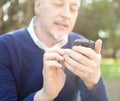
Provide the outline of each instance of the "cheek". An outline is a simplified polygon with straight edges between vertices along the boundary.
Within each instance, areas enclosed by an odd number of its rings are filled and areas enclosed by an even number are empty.
[[[52,19],[52,15],[48,12],[44,13],[41,13],[40,16],[40,20],[43,24],[48,25],[51,23]]]
[[[44,7],[40,9],[40,13],[41,19],[42,19],[49,23],[50,19],[52,19],[55,14],[54,14],[53,10],[49,7],[50,8],[46,7]],[[48,6],[49,6],[49,5],[48,4]]]
[[[44,14],[42,15],[43,19],[45,19],[47,23],[51,23],[51,22],[55,21],[57,13],[56,15],[56,13],[49,10]]]
[[[75,27],[74,26],[76,22],[77,16],[73,16],[71,19],[71,25],[70,23],[71,27]]]

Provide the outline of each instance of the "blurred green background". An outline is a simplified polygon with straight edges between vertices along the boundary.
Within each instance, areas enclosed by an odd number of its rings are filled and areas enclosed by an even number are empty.
[[[108,90],[108,94],[110,101],[119,101],[120,99],[120,59],[114,59],[110,58],[112,59],[103,59],[101,63],[101,70],[105,81],[107,92]]]
[[[81,6],[79,12],[78,18],[75,26],[73,30],[75,32],[80,33],[90,39],[95,40],[99,39],[99,38],[103,40],[103,44],[102,53],[103,59],[101,63],[101,69],[103,76],[105,80],[106,88],[108,92],[108,95],[110,99],[110,101],[119,101],[120,99],[120,73],[120,41],[119,43],[120,37],[120,0],[81,0]],[[27,27],[31,19],[34,15],[34,0],[0,0],[0,34],[3,34],[9,31],[25,27]]]

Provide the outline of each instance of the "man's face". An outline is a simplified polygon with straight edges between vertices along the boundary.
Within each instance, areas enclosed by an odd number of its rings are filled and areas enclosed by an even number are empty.
[[[73,28],[78,14],[78,10],[80,5],[80,0],[44,0],[44,1],[40,3],[41,4],[37,7],[37,11],[36,13],[38,17],[39,26],[42,33],[45,34],[47,33],[48,34],[53,36],[57,38],[63,36],[67,35],[68,34],[72,31]]]

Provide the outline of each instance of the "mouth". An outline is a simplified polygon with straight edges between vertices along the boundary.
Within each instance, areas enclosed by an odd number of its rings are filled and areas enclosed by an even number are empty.
[[[59,29],[60,29],[64,30],[68,28],[68,24],[64,23],[55,23]]]

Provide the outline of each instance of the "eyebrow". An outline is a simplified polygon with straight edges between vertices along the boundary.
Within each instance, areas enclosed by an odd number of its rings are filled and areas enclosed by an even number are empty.
[[[51,0],[51,2],[56,3],[63,3],[65,1],[63,0]]]
[[[72,5],[80,7],[80,3],[74,2],[72,0]],[[63,0],[50,0],[54,2],[60,1],[61,2],[66,2]]]
[[[80,1],[73,2],[75,1],[73,0],[72,3],[74,5],[80,7]]]
[[[50,0],[53,1],[59,1],[64,2],[64,0]]]

